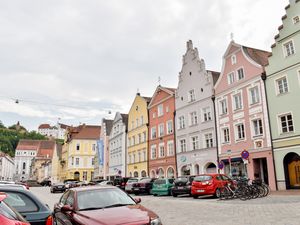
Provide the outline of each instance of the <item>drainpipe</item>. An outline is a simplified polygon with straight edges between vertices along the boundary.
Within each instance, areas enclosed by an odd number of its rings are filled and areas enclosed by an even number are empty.
[[[176,179],[178,176],[178,172],[177,157],[177,146],[176,148],[177,144],[176,133],[175,122],[176,114],[176,110],[174,110],[173,116],[174,114],[173,121],[173,128],[174,142],[174,146],[175,162],[176,171],[175,169],[176,173],[175,171],[176,175]]]
[[[211,97],[213,104],[214,116],[215,130],[215,134],[216,146],[217,162],[217,167],[218,173],[220,173],[219,164],[218,146],[218,132],[216,118],[216,114],[215,99],[215,95],[213,92],[212,99]]]
[[[270,119],[269,110],[268,97],[266,89],[266,80],[267,78],[265,70],[261,75],[261,79],[263,80],[264,86],[265,91],[264,91],[266,102],[267,112],[269,124],[269,127],[271,142],[272,157],[273,161],[273,166],[275,178],[275,182],[276,190],[278,190],[277,177],[277,175],[275,165],[274,151],[273,144],[272,140],[273,140],[271,128],[271,124]]]

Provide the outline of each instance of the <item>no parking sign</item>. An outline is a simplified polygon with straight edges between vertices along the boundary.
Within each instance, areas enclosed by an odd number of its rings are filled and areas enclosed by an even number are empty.
[[[224,164],[223,161],[220,161],[218,164],[218,168],[222,170],[224,168]]]
[[[241,153],[241,157],[246,160],[249,158],[249,152],[247,150],[243,150]]]

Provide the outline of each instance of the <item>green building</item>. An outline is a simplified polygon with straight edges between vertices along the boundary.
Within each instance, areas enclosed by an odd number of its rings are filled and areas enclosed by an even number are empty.
[[[283,24],[278,27],[279,33],[275,37],[275,43],[271,46],[272,50],[272,54],[269,58],[269,64],[266,68],[266,88],[268,105],[273,148],[274,152],[275,167],[277,184],[279,190],[296,188],[300,188],[300,0],[290,0],[290,4],[286,8],[286,14],[282,18]]]

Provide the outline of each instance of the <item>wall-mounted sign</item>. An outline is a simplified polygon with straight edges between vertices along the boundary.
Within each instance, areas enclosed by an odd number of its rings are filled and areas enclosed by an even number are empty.
[[[221,169],[225,168],[224,167],[224,165],[223,161],[220,161],[218,164],[218,168]]]
[[[249,152],[247,150],[243,150],[241,153],[241,157],[246,160],[249,158]]]
[[[187,160],[186,156],[181,156],[180,159],[181,162],[186,162]]]

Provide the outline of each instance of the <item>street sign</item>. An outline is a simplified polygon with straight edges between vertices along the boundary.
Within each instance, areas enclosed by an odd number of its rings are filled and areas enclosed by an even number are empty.
[[[223,161],[220,161],[218,164],[218,168],[221,169],[225,168],[224,167],[224,165]]]
[[[247,150],[243,150],[241,153],[241,157],[246,160],[249,158],[249,152]]]

